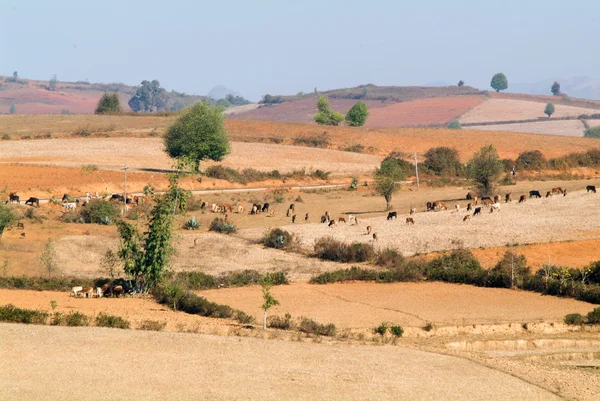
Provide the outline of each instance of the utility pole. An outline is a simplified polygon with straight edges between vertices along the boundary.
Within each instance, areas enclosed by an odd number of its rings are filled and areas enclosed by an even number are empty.
[[[128,169],[127,162],[125,162],[125,165],[123,169],[122,169],[124,172],[124,210],[127,211],[127,171]]]
[[[420,188],[419,180],[418,167],[417,153],[415,152],[414,151],[415,168],[416,176],[417,186],[417,190],[421,189]]]

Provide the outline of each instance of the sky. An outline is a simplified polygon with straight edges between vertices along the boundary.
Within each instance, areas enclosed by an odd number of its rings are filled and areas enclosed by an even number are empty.
[[[461,79],[468,85],[487,90],[493,73],[504,72],[510,82],[533,82],[556,76],[599,76],[600,55],[596,29],[600,22],[600,0],[531,0],[477,1],[422,0],[418,1],[291,0],[231,0],[227,1],[181,0],[0,0],[0,75],[11,75],[16,69],[22,78],[47,79],[56,74],[59,81],[121,82],[137,86],[142,80],[158,79],[164,88],[205,96],[213,86],[223,85],[257,101],[264,94],[290,94],[347,87],[370,83],[378,85],[423,85],[435,82],[454,84]]]

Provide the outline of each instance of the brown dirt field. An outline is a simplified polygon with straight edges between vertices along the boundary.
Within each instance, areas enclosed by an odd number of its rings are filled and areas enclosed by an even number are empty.
[[[492,98],[486,100],[473,108],[462,116],[459,120],[463,123],[469,123],[488,122],[512,120],[523,120],[548,117],[544,113],[545,105],[536,102],[508,99],[500,99]],[[553,117],[557,117],[578,116],[584,114],[594,114],[598,113],[598,109],[590,109],[556,104]]]
[[[504,132],[516,132],[536,134],[557,135],[575,137],[583,137],[585,127],[580,120],[571,120],[551,121],[544,121],[529,123],[503,124],[482,126],[469,126],[463,128],[468,130]]]
[[[327,344],[307,344],[243,338],[89,328],[35,327],[1,324],[0,329],[3,345],[0,349],[0,367],[4,373],[0,378],[6,401],[19,400],[78,399],[84,390],[97,388],[102,382],[103,396],[115,400],[196,400],[200,399],[223,400],[275,400],[288,399],[305,400],[412,399],[441,401],[460,399],[465,401],[476,400],[511,401],[516,399],[539,400],[561,400],[555,394],[510,375],[464,359],[399,347],[344,346]],[[144,363],[135,363],[140,357]]]
[[[340,127],[323,127],[305,124],[252,121],[231,119],[226,122],[232,140],[250,142],[268,141],[272,138],[283,138],[285,143],[293,143],[294,139],[300,136],[317,136],[327,132],[331,142],[330,147],[336,149],[359,143],[363,145],[365,149],[372,148],[375,153],[385,155],[394,150],[423,154],[431,148],[442,144],[458,149],[462,161],[467,161],[483,146],[493,144],[502,158],[516,159],[522,151],[535,149],[539,150],[548,158],[558,157],[573,152],[581,152],[598,145],[597,141],[591,138],[578,138],[517,133],[425,128],[408,128],[386,129]]]
[[[561,322],[567,313],[586,313],[594,309],[594,305],[575,300],[544,296],[530,292],[441,283],[395,283],[389,284],[356,282],[339,284],[317,285],[302,283],[273,287],[272,294],[281,304],[268,311],[270,315],[283,315],[289,312],[293,317],[308,316],[322,323],[334,323],[337,327],[357,329],[374,328],[382,322],[392,322],[408,327],[423,327],[428,321],[437,326],[484,324],[497,324],[515,322],[539,322],[546,321]],[[197,292],[211,301],[227,304],[259,318],[262,316],[262,295],[260,287],[239,287]]]
[[[415,100],[409,102],[397,103],[384,107],[371,109],[365,126],[370,127],[388,128],[414,126],[443,125],[447,124],[451,120],[460,116],[483,101],[483,97],[477,96],[461,96],[457,97],[445,97]]]
[[[586,121],[590,127],[600,126],[600,120],[586,120]]]

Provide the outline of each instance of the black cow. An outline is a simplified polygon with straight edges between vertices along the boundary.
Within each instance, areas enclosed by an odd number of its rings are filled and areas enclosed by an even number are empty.
[[[533,190],[529,191],[529,196],[530,198],[536,196],[534,197],[540,198],[542,197],[539,191],[537,190]]]
[[[596,193],[596,187],[593,185],[588,185],[586,188],[586,192],[591,192]]]
[[[473,215],[473,216],[481,214],[481,212],[482,208],[480,207],[476,207],[478,208],[475,208]]]
[[[397,212],[393,211],[395,212],[389,212],[387,216],[387,220],[391,220],[392,218],[396,218],[397,220]]]
[[[31,204],[31,206],[37,206],[39,209],[39,199],[34,197],[30,197],[25,203],[25,205]]]
[[[261,211],[266,213],[267,212],[269,211],[269,208],[270,204],[269,203],[265,203],[262,207]]]
[[[323,224],[327,222],[327,218],[324,214],[322,217],[321,215],[321,224]]]

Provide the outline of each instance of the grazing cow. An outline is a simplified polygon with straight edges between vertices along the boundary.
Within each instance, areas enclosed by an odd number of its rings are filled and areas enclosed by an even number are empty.
[[[410,211],[410,215],[412,215],[416,214],[417,210],[416,208],[411,208]]]
[[[434,210],[433,202],[427,202],[426,205],[426,209],[427,211]]]
[[[124,286],[118,285],[117,285],[112,288],[112,294],[113,294],[118,297],[121,295],[125,294],[123,287]]]
[[[563,196],[566,196],[567,194],[567,189],[564,189],[563,194]]]
[[[110,198],[109,197],[109,201],[113,201],[124,202],[125,200],[124,196],[120,194],[112,194]],[[71,198],[68,194],[64,194],[63,198],[63,202],[67,201]]]
[[[500,203],[495,203],[491,205],[490,212],[496,211],[500,211]]]
[[[202,200],[200,208],[203,210],[205,210],[207,206],[207,202],[203,201]]]
[[[35,206],[39,208],[39,199],[35,197],[30,197],[25,203],[25,205],[29,205],[29,203],[32,207]]]
[[[563,194],[563,189],[560,187],[555,187],[554,189],[553,187],[551,191],[553,195],[556,194]]]
[[[256,205],[253,205],[251,211],[251,215],[254,215],[258,213],[258,209]]]
[[[96,294],[97,298],[101,298],[103,296],[103,292],[101,287],[96,287]]]
[[[77,206],[76,202],[67,202],[62,204],[63,208],[65,208],[66,211],[73,210],[75,210]]]
[[[295,212],[295,204],[293,203],[289,206],[288,210],[292,212],[291,213]]]
[[[507,203],[512,201],[511,194],[510,192],[506,194],[505,197],[505,202]]]
[[[18,222],[17,224],[17,228],[20,229],[24,229],[24,224],[22,222]]]
[[[338,220],[339,223],[346,223],[346,219],[343,217],[339,217]]]
[[[499,203],[500,201],[500,197],[501,196],[497,195],[495,196],[494,197],[494,203]]]
[[[295,213],[293,216],[292,214],[292,223],[295,223],[297,216]]]
[[[372,228],[370,225],[366,227],[367,231],[367,235],[371,234]]]
[[[475,208],[473,215],[473,216],[481,214],[481,210],[482,208],[480,207],[476,207],[478,208]]]
[[[439,201],[434,201],[433,204],[433,210],[437,211],[438,210],[447,210],[447,208],[445,204],[443,202]]]
[[[468,221],[471,219],[471,215],[466,215],[465,217],[464,215],[463,222]]]
[[[460,206],[459,204],[455,204],[455,212],[459,212],[460,210]]]
[[[15,203],[20,204],[20,197],[15,193],[10,193],[9,196],[9,201],[10,203],[17,202]]]
[[[472,209],[472,203],[468,203],[467,206],[466,210],[469,211],[473,210]]]
[[[529,191],[529,198],[534,197],[534,196],[538,198],[540,198],[542,197],[539,191],[537,190],[533,190]]]
[[[466,196],[466,200],[473,200],[474,196],[475,195],[470,192],[468,192]]]
[[[26,237],[26,233],[24,232],[23,231],[20,235],[20,239],[24,239]]]
[[[589,185],[587,186],[586,187],[586,192],[591,192],[596,193],[596,187],[593,185]]]
[[[85,287],[81,290],[80,294],[84,296],[86,298],[91,298],[93,297],[94,289],[93,287]]]
[[[396,218],[397,220],[397,212],[393,211],[395,212],[389,212],[387,216],[387,220],[391,220],[392,218]]]
[[[336,223],[335,220],[330,220],[328,226],[331,227],[335,226]]]
[[[355,225],[358,224],[357,221],[356,217],[353,215],[349,215],[348,220],[348,221],[351,225]]]
[[[231,205],[229,204],[224,204],[223,207],[223,213],[230,212],[230,213],[233,212],[233,209]]]
[[[411,217],[407,217],[406,220],[406,224],[410,224],[414,225],[415,223],[413,218]]]
[[[259,214],[262,210],[262,205],[257,203],[257,204],[254,205],[257,207],[257,214]]]
[[[74,286],[69,294],[75,297],[77,296],[79,292],[83,290],[83,287],[79,286],[75,287]]]
[[[309,222],[309,213],[306,213],[305,216],[305,222]]]
[[[326,211],[325,214],[326,218],[328,222],[332,220],[331,219],[328,211]]]
[[[490,197],[482,197],[481,199],[483,206],[488,206],[494,203]]]
[[[378,237],[377,233],[373,233],[372,235],[373,239],[373,241],[378,241]]]
[[[520,195],[518,203],[522,203],[526,201],[527,197],[526,199],[526,195]]]
[[[244,212],[244,207],[242,205],[238,205],[237,209],[237,213],[241,214],[242,213]]]
[[[269,203],[265,203],[262,208],[261,211],[262,212],[268,212],[269,210],[270,205]]]
[[[321,223],[323,224],[327,222],[327,218],[324,214],[322,217],[321,215]]]
[[[106,283],[108,284],[104,284],[101,288],[102,293],[105,295],[110,295],[110,284]]]
[[[552,193],[549,191],[548,190],[545,197],[548,198],[552,196]]]
[[[478,205],[478,202],[480,198],[479,196],[473,196],[473,200],[472,198],[474,204],[477,205]]]

